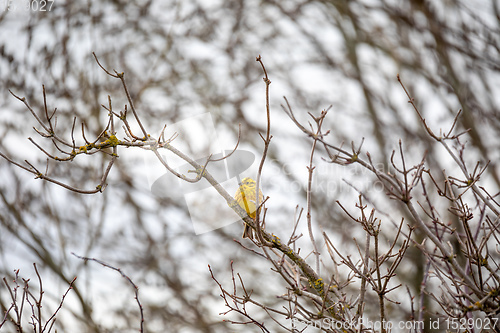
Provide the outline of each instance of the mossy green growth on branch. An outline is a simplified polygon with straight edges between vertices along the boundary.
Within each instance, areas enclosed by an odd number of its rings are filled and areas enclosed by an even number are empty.
[[[123,143],[114,135],[111,135],[105,140],[99,143],[90,143],[79,147],[79,152],[82,153],[87,153],[93,149],[103,149],[113,147],[115,147]]]

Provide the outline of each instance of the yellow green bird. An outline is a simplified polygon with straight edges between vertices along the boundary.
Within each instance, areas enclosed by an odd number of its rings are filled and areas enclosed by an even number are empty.
[[[251,178],[246,177],[242,180],[238,189],[235,194],[234,198],[242,209],[244,209],[251,218],[255,220],[256,214],[256,182]],[[242,238],[248,238],[253,239],[253,230],[249,225],[245,224],[243,233]],[[263,200],[263,194],[259,188],[259,206]]]

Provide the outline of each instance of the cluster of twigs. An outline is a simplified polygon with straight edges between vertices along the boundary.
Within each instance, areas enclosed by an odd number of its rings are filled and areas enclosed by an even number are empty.
[[[458,326],[473,331],[491,330],[500,333],[498,318],[500,311],[500,260],[498,246],[500,242],[500,203],[478,183],[489,163],[481,167],[479,161],[471,173],[464,159],[465,145],[459,140],[468,130],[454,134],[459,111],[447,133],[436,135],[428,125],[398,75],[398,80],[428,135],[444,148],[462,173],[462,177],[449,176],[443,170],[443,180],[438,180],[426,164],[426,152],[418,164],[407,166],[401,139],[399,143],[399,162],[396,162],[394,150],[391,157],[392,172],[382,172],[376,168],[369,153],[364,160],[361,155],[362,144],[349,150],[326,141],[329,131],[323,131],[322,126],[328,110],[322,111],[318,117],[310,114],[316,126],[308,128],[297,120],[287,99],[283,109],[301,131],[313,140],[307,190],[307,225],[316,263],[315,278],[320,276],[320,263],[326,259],[318,250],[311,221],[311,182],[314,169],[312,158],[318,145],[322,146],[330,162],[347,167],[353,164],[359,164],[377,177],[384,186],[386,196],[402,205],[411,219],[405,228],[404,218],[392,227],[396,230],[387,249],[382,252],[380,238],[382,234],[380,221],[375,216],[375,209],[367,214],[367,207],[363,202],[364,194],[360,193],[358,208],[360,217],[356,217],[338,202],[346,214],[365,231],[366,237],[364,245],[355,240],[359,261],[354,261],[351,254],[343,253],[324,231],[323,236],[331,262],[348,270],[345,280],[336,268],[324,278],[313,280],[297,267],[302,258],[274,252],[274,258],[269,255],[265,243],[255,243],[288,285],[289,294],[279,296],[288,302],[287,312],[272,310],[253,299],[244,286],[242,278],[238,275],[243,292],[239,294],[233,274],[233,290],[227,290],[216,280],[229,311],[243,314],[246,319],[238,323],[254,323],[263,331],[267,331],[263,324],[252,318],[245,309],[246,302],[258,305],[275,321],[277,316],[330,331],[347,332],[374,328],[364,325],[364,315],[370,286],[378,300],[378,332],[388,332],[392,317],[388,314],[386,302],[401,304],[387,294],[401,287],[402,283],[392,284],[409,248],[414,246],[425,258],[425,268],[418,299],[406,285],[411,304],[408,322],[415,321],[415,331],[423,331],[428,318],[433,316],[445,321],[449,328],[450,320],[461,320],[456,322],[474,324]],[[455,223],[444,220],[445,213],[440,214],[431,193],[435,193],[447,203],[448,211],[457,217]],[[295,241],[303,235],[295,235],[296,228],[286,244],[295,248]],[[427,298],[431,298],[441,310],[429,310]],[[440,295],[430,281],[438,279]],[[458,145],[458,152],[451,149],[449,143]],[[293,333],[297,328],[293,325],[285,329]],[[297,227],[302,214],[301,210],[295,223]],[[472,211],[479,211],[479,216],[475,217]],[[421,187],[422,195],[415,193]],[[347,288],[355,284],[359,288]]]
[[[401,141],[399,143],[398,162],[394,151],[391,157],[392,172],[382,172],[376,168],[368,152],[365,159],[361,154],[362,144],[349,150],[327,141],[328,131],[322,129],[329,110],[324,110],[317,116],[310,114],[316,127],[303,125],[295,116],[291,106],[286,97],[283,110],[303,133],[313,140],[308,169],[306,220],[315,264],[314,270],[300,251],[297,241],[303,235],[295,233],[304,211],[296,209],[293,232],[285,241],[265,229],[266,210],[256,194],[256,219],[251,219],[206,169],[209,163],[216,161],[209,156],[203,166],[171,145],[177,135],[168,139],[164,137],[165,126],[156,140],[144,127],[128,90],[123,73],[110,72],[101,65],[96,56],[96,61],[106,74],[121,81],[129,103],[119,114],[114,111],[109,97],[107,106],[102,106],[108,113],[108,123],[94,141],[87,140],[82,126],[83,145],[77,145],[74,136],[76,120],[73,121],[70,141],[61,138],[56,132],[55,112],[49,113],[44,89],[44,120],[40,119],[25,99],[12,94],[23,102],[41,126],[37,133],[50,140],[61,156],[52,154],[30,139],[49,159],[60,162],[73,160],[79,155],[101,153],[111,157],[98,185],[92,190],[80,189],[52,178],[47,167],[44,174],[27,161],[25,166],[0,153],[2,157],[40,178],[80,193],[95,193],[104,190],[109,172],[118,157],[118,147],[138,147],[152,151],[169,172],[187,182],[195,182],[206,179],[238,214],[244,222],[255,230],[256,237],[253,241],[257,249],[251,251],[268,261],[287,287],[287,293],[278,296],[286,304],[282,309],[270,308],[253,298],[252,293],[245,288],[244,279],[239,273],[236,279],[231,265],[233,285],[232,290],[226,289],[218,280],[209,266],[210,274],[221,290],[221,296],[229,309],[224,315],[234,312],[244,316],[243,321],[227,320],[232,323],[253,324],[265,332],[269,331],[264,322],[255,319],[246,308],[247,302],[260,307],[285,331],[297,332],[296,322],[307,325],[323,323],[320,327],[323,331],[358,332],[371,328],[365,324],[365,319],[374,317],[372,308],[367,312],[368,299],[377,298],[377,321],[385,323],[392,319],[387,310],[387,302],[399,304],[394,295],[402,284],[398,281],[399,270],[409,249],[415,246],[426,259],[424,278],[417,305],[409,289],[411,304],[411,319],[423,320],[426,315],[425,295],[430,295],[442,310],[441,315],[453,318],[472,318],[476,316],[493,319],[500,311],[500,276],[498,251],[500,218],[500,204],[478,183],[487,166],[476,165],[471,174],[463,158],[464,148],[459,139],[465,132],[453,134],[459,113],[448,132],[438,136],[429,127],[406,88],[401,84],[428,135],[445,148],[461,171],[463,177],[455,177],[444,174],[444,180],[439,180],[426,165],[426,154],[417,165],[408,166]],[[386,227],[397,231],[388,244],[382,242],[384,231],[374,209],[370,211],[365,203],[368,199],[361,192],[357,203],[358,216],[339,203],[341,208],[356,226],[360,226],[365,234],[364,244],[355,240],[357,255],[347,253],[324,231],[321,240],[315,238],[316,226],[312,214],[312,182],[314,170],[313,157],[321,147],[330,162],[347,167],[353,164],[360,165],[374,175],[383,185],[387,196],[400,204],[410,218]],[[256,60],[260,63],[265,74],[267,131],[263,139],[264,147],[256,182],[256,193],[259,193],[260,181],[272,136],[270,118],[269,91],[270,80],[260,55]],[[163,147],[193,166],[196,176],[191,178],[175,171],[157,151]],[[458,223],[453,225],[445,220],[434,205],[430,193],[436,193],[448,203],[449,211],[456,216]],[[138,287],[119,270],[96,259],[89,259],[120,272],[134,286],[141,315],[141,332],[144,324],[143,309],[138,297]],[[128,118],[128,106],[141,131],[140,135],[133,133]],[[442,294],[438,297],[430,285],[430,279],[441,281]],[[118,139],[115,125],[117,119],[122,122],[126,138]],[[458,154],[448,145],[451,141],[461,147]],[[473,210],[480,211],[479,218],[472,215]],[[388,328],[382,324],[379,331],[387,332]],[[416,188],[422,188],[423,195],[416,193]],[[9,311],[19,312],[14,306]],[[239,137],[233,152],[238,147]]]
[[[76,277],[69,283],[69,287],[62,296],[59,304],[53,313],[45,320],[41,309],[46,306],[43,300],[44,291],[42,282],[42,278],[39,273],[35,263],[34,268],[38,281],[38,293],[33,293],[28,279],[21,278],[19,275],[19,270],[16,270],[13,280],[10,282],[4,276],[3,282],[10,296],[12,302],[9,308],[5,309],[4,315],[0,323],[0,329],[9,322],[13,324],[19,333],[27,331],[23,325],[25,316],[28,316],[27,323],[31,327],[30,331],[41,333],[43,332],[47,333],[51,332],[56,322],[56,316],[63,306],[64,301],[76,281]],[[10,283],[15,283],[12,287]]]

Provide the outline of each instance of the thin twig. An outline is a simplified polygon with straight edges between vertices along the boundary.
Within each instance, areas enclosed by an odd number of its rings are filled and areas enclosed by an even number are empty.
[[[140,332],[144,332],[144,313],[142,304],[139,297],[139,289],[138,287],[129,276],[124,273],[121,269],[113,266],[99,259],[80,256],[72,252],[72,256],[73,255],[78,258],[85,261],[93,261],[107,268],[109,268],[118,272],[122,277],[128,281],[130,285],[134,288],[135,298],[139,308],[140,316]]]

